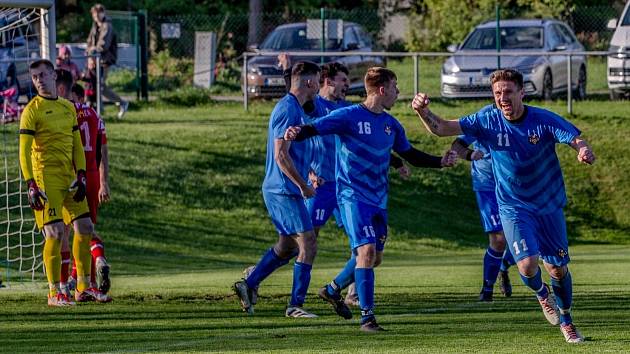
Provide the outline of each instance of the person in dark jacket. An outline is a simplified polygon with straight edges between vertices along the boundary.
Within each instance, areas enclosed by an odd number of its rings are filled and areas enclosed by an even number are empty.
[[[92,27],[89,34],[87,42],[87,55],[92,55],[99,54],[101,58],[101,63],[103,75],[101,83],[102,91],[103,96],[113,102],[119,107],[119,111],[117,115],[119,119],[123,117],[128,107],[128,102],[122,99],[113,91],[105,85],[108,72],[111,67],[116,64],[117,56],[117,46],[116,35],[112,26],[111,19],[106,16],[105,7],[101,4],[95,4],[91,9],[91,13],[93,21]]]

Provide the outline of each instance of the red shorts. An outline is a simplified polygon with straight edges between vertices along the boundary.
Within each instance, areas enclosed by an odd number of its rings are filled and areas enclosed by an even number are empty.
[[[86,171],[87,192],[86,196],[90,213],[91,220],[95,225],[97,220],[97,215],[99,203],[100,177],[99,171]]]

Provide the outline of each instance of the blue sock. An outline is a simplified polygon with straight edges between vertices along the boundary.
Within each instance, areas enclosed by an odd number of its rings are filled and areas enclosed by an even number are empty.
[[[541,271],[539,267],[536,274],[536,275],[530,278],[520,274],[521,278],[525,285],[535,292],[538,297],[543,298],[548,297],[548,291],[542,280]]]
[[[267,277],[277,269],[282,266],[288,263],[292,257],[285,259],[280,258],[274,251],[271,247],[262,257],[251,274],[247,277],[246,282],[249,288],[253,289],[258,288],[259,284]]]
[[[301,307],[303,305],[310,282],[311,278],[311,273],[312,265],[296,261],[294,264],[293,281],[293,285],[290,306],[297,306]]]
[[[552,277],[551,282],[552,288],[556,298],[556,302],[558,306],[560,314],[560,319],[562,324],[568,324],[572,323],[572,320],[570,312],[572,303],[572,280],[571,273],[567,271],[566,275],[561,279],[556,279]]]
[[[374,268],[355,268],[355,279],[357,292],[359,299],[362,317],[361,324],[375,317],[373,313],[374,305]]]
[[[488,247],[484,256],[483,265],[483,292],[492,292],[495,283],[500,269],[501,263],[503,257],[503,253],[496,251],[490,247]]]
[[[503,271],[507,271],[509,267],[516,264],[516,263],[509,249],[506,246],[506,249],[503,255],[503,259],[501,263],[501,267],[500,271],[505,272]]]
[[[353,254],[339,274],[335,277],[332,283],[327,286],[327,290],[330,296],[334,296],[335,294],[339,294],[342,290],[346,288],[355,281],[355,276],[356,258],[354,254]],[[336,285],[336,289],[332,284]]]

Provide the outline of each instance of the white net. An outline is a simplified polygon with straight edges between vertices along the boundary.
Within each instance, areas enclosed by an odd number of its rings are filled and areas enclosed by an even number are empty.
[[[30,79],[28,68],[31,62],[42,57],[41,44],[41,8],[12,8],[0,7],[0,93],[2,104],[0,111],[2,158],[0,170],[0,279],[5,284],[9,281],[34,280],[42,269],[42,252],[43,238],[35,225],[33,213],[29,207],[26,191],[20,172],[18,152],[20,102],[23,104],[35,94]]]

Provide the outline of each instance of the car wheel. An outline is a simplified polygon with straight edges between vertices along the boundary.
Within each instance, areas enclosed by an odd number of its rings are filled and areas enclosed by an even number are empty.
[[[586,99],[587,94],[586,91],[587,80],[586,71],[583,65],[580,69],[578,76],[578,81],[576,90],[574,95],[576,100],[582,100]]]
[[[620,100],[623,98],[624,98],[623,92],[618,91],[614,90],[610,90],[610,99],[613,100]]]
[[[542,88],[542,95],[541,95],[544,100],[551,100],[553,97],[552,93],[553,89],[553,84],[551,72],[547,70],[544,75],[543,79]]]

